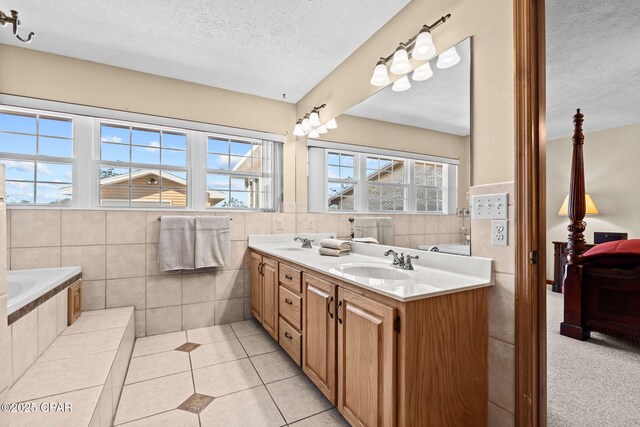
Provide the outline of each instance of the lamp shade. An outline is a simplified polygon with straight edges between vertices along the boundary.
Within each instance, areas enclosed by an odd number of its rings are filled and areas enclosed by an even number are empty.
[[[588,193],[585,195],[586,213],[588,215],[596,215],[600,213],[597,208],[590,195]],[[558,213],[558,215],[564,216],[568,216],[569,195],[567,195],[564,200],[562,205]]]
[[[399,79],[394,82],[392,86],[392,91],[397,92],[401,92],[410,89],[411,85],[407,75],[405,75]]]
[[[387,68],[384,60],[379,61],[374,69],[373,75],[370,81],[370,83],[374,86],[380,87],[388,85],[390,81]]]
[[[320,126],[320,122],[319,113],[315,110],[313,110],[310,115],[309,118],[309,124],[314,128]]]
[[[330,120],[324,125],[326,129],[331,130],[331,129],[335,129],[338,127],[335,118],[334,118]]]
[[[393,56],[393,60],[390,69],[391,73],[398,75],[407,74],[411,69],[411,65],[408,58],[408,53],[403,43],[401,43],[396,50]]]
[[[445,51],[439,55],[437,63],[437,68],[444,69],[449,68],[459,63],[461,59],[456,50],[455,46]]]
[[[412,57],[417,60],[427,60],[432,58],[436,53],[436,48],[434,45],[432,37],[428,29],[423,29],[419,34],[416,39],[415,45],[412,52]]]
[[[302,120],[298,120],[294,128],[293,135],[298,136],[304,136],[305,133],[302,128],[302,123],[301,125]]]
[[[412,78],[415,81],[423,81],[428,79],[433,76],[433,72],[428,61],[426,63],[420,66],[413,71]]]

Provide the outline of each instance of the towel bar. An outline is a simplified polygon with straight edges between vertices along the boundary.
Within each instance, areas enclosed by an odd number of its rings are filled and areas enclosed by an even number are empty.
[[[158,216],[157,221],[161,221],[161,217],[159,217]],[[233,218],[229,218],[230,221],[234,219]]]

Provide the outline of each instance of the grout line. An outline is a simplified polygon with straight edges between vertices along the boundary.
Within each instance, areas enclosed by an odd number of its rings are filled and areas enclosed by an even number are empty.
[[[169,410],[168,410],[152,414],[145,416],[145,417],[129,420],[125,423],[114,425],[114,427],[121,426],[126,426],[130,424],[131,423],[146,419],[153,417],[157,415],[164,414],[172,411],[177,409],[171,409]],[[114,420],[115,422],[115,418],[114,416]],[[117,411],[116,414],[117,416]]]

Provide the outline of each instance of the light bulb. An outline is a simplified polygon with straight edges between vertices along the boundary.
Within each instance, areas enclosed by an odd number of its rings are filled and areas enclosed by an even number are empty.
[[[330,129],[335,129],[337,128],[337,124],[335,118],[334,118],[330,120],[325,124],[326,129],[332,130]]]
[[[433,42],[432,36],[429,30],[425,25],[421,31],[416,39],[414,47],[412,51],[412,57],[417,60],[428,60],[432,58],[436,53],[436,48]]]
[[[312,127],[316,127],[320,126],[320,121],[318,112],[314,109],[309,116],[309,123]]]
[[[438,58],[437,65],[438,68],[443,69],[449,68],[459,63],[461,59],[456,50],[454,46],[440,54]]]
[[[393,74],[400,75],[405,74],[409,72],[411,68],[411,64],[409,63],[408,56],[404,43],[400,43],[393,56],[393,61],[390,70]]]
[[[309,122],[309,114],[306,114],[301,123],[301,127],[304,132],[308,132],[312,130],[312,128]]]
[[[371,79],[370,83],[374,86],[380,87],[388,85],[390,81],[388,74],[388,72],[384,58],[381,58],[378,62],[374,69],[373,75]]]
[[[317,130],[313,130],[307,135],[311,138],[318,138],[320,135],[318,131]]]
[[[392,90],[396,92],[401,92],[410,89],[411,85],[407,75],[405,75],[399,79],[394,82],[392,86]]]
[[[433,76],[433,72],[428,61],[426,63],[420,66],[413,71],[412,75],[412,79],[415,81],[423,81],[428,79]]]
[[[321,125],[323,126],[319,126],[316,130],[319,134],[324,134],[328,133],[328,131],[325,125]]]
[[[304,136],[305,133],[302,128],[302,120],[298,120],[294,128],[293,135],[298,136]]]

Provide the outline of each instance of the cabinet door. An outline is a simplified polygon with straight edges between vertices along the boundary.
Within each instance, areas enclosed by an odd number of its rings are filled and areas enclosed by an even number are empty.
[[[336,333],[335,302],[337,295],[337,286],[326,281],[304,273],[303,278],[304,285],[303,306],[303,370],[312,381],[332,403],[336,403]]]
[[[274,339],[278,340],[278,307],[279,303],[278,294],[278,262],[265,257],[263,258],[262,277],[263,284],[262,289],[263,295],[262,318],[263,327]]]
[[[368,427],[381,426],[387,427],[395,425],[396,338],[393,326],[395,309],[340,288],[338,294],[337,316],[338,320],[338,408],[345,418],[354,426],[364,426]]]
[[[261,323],[263,319],[263,299],[262,276],[261,272],[262,268],[262,256],[254,252],[250,252],[250,280],[251,302],[251,310],[254,317]]]

